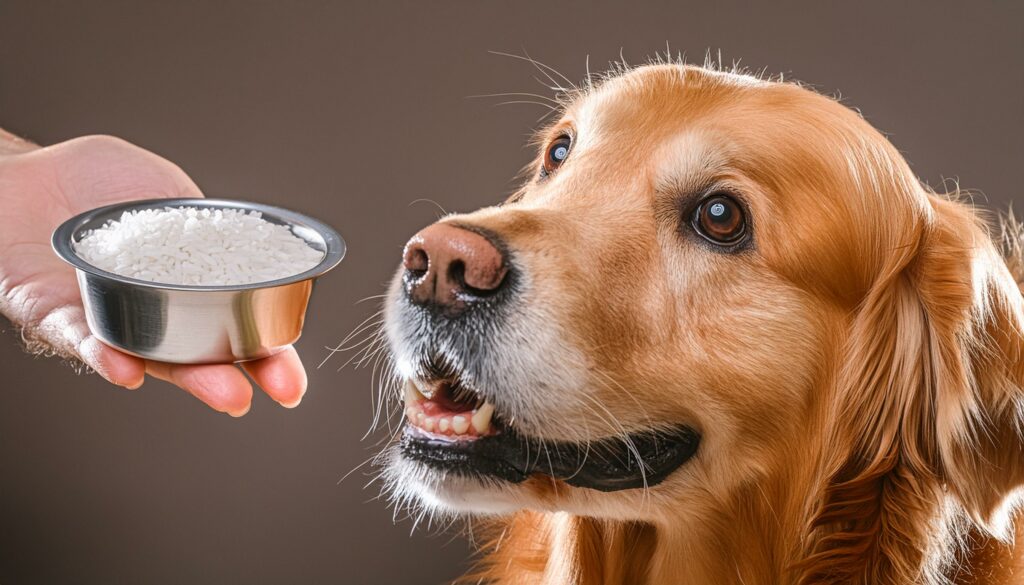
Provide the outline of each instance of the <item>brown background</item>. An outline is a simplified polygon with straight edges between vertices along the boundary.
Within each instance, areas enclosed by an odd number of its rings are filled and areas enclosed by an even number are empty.
[[[460,572],[468,549],[462,539],[397,523],[362,470],[338,481],[374,452],[373,440],[359,442],[370,420],[370,371],[316,367],[332,346],[375,308],[357,300],[381,293],[406,238],[439,213],[426,197],[451,210],[468,210],[500,199],[511,189],[511,178],[530,155],[522,145],[542,109],[467,96],[512,91],[545,92],[528,64],[487,51],[527,52],[579,80],[587,57],[597,70],[622,52],[631,63],[670,46],[702,62],[705,49],[722,50],[723,59],[806,81],[860,109],[904,151],[921,177],[935,185],[950,177],[982,192],[993,208],[1023,200],[1017,178],[1024,160],[1024,11],[1020,2],[926,3],[779,3],[665,2],[612,6],[565,2],[297,3],[231,2],[0,2],[0,125],[45,144],[88,133],[117,134],[179,163],[208,194],[281,204],[315,215],[340,229],[351,248],[342,266],[319,284],[299,351],[310,368],[310,389],[300,409],[285,411],[259,395],[250,414],[239,421],[214,413],[184,393],[152,380],[136,393],[111,388],[94,376],[80,377],[56,362],[23,356],[12,332],[0,338],[0,583],[437,583]]]

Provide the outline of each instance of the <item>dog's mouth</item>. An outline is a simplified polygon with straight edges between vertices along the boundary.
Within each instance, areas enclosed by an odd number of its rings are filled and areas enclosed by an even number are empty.
[[[695,455],[701,436],[691,427],[678,426],[646,431],[581,443],[536,439],[517,432],[513,420],[505,420],[492,404],[455,375],[439,379],[407,381],[405,388],[405,414],[408,423],[401,438],[400,449],[404,457],[449,474],[471,477],[498,479],[518,484],[533,476],[546,476],[573,486],[593,489],[607,492],[648,487],[658,484]]]

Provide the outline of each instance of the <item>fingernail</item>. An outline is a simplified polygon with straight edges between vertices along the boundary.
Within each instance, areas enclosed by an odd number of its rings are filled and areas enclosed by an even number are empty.
[[[234,412],[228,412],[229,415],[235,418],[242,417],[248,413],[251,407],[251,402],[245,406],[243,410]]]
[[[145,378],[143,377],[137,384],[133,385],[124,385],[125,388],[129,390],[136,390],[142,386],[144,384]]]

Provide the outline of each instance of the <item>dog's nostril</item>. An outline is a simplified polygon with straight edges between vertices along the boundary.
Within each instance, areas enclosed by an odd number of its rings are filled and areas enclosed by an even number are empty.
[[[451,262],[448,268],[447,278],[453,283],[458,286],[464,287],[466,286],[465,275],[466,270],[465,261],[457,259]]]
[[[404,264],[407,271],[417,278],[423,276],[429,270],[429,258],[426,252],[420,248],[412,248],[406,252]]]
[[[481,298],[496,294],[500,289],[500,285],[506,271],[503,266],[494,266],[486,267],[476,266],[470,267],[462,260],[455,260],[450,264],[447,276],[449,281],[462,290],[469,293],[473,296]]]

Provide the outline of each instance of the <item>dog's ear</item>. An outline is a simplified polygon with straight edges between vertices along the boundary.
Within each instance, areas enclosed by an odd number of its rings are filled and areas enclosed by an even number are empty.
[[[802,583],[861,583],[881,584],[938,582],[944,559],[940,547],[951,545],[944,530],[959,514],[996,538],[1007,538],[1007,504],[1013,490],[1024,483],[1024,417],[1024,302],[1019,285],[1009,267],[1020,261],[1003,258],[985,226],[970,206],[927,195],[930,205],[923,209],[904,245],[891,246],[883,267],[854,319],[849,343],[839,378],[827,455],[838,458],[825,463],[827,487],[812,520],[809,556],[802,566]]]

